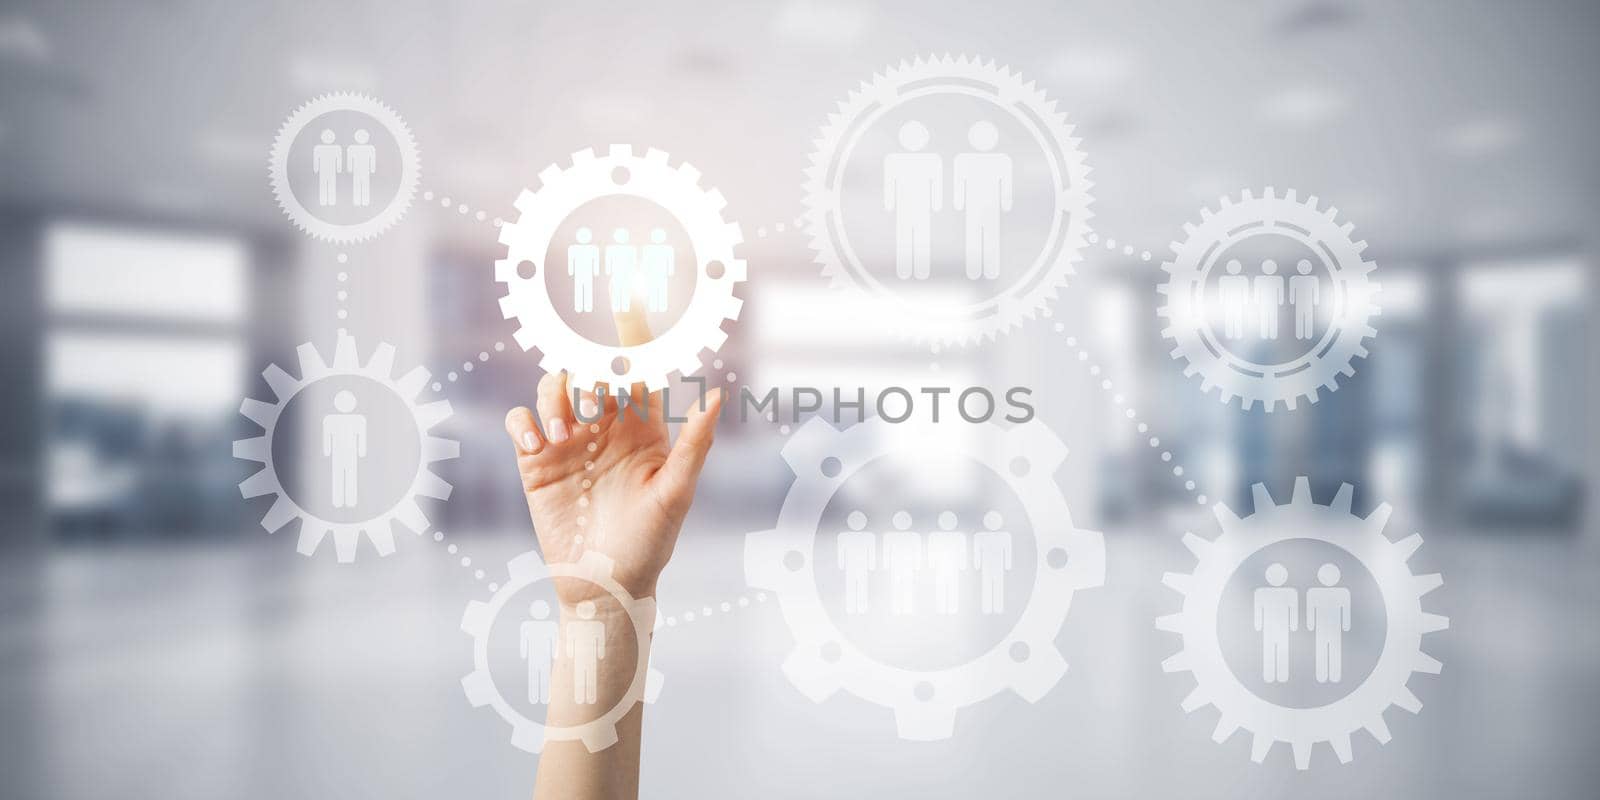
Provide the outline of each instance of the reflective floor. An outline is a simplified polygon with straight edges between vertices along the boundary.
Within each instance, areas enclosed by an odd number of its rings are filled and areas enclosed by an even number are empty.
[[[1600,549],[1566,538],[1434,534],[1418,558],[1447,577],[1428,604],[1453,618],[1452,630],[1430,637],[1428,650],[1446,664],[1441,677],[1415,676],[1410,686],[1426,705],[1419,717],[1391,709],[1388,746],[1357,733],[1354,764],[1340,767],[1329,749],[1318,747],[1310,772],[1298,773],[1282,744],[1260,766],[1252,764],[1244,731],[1220,746],[1210,741],[1216,711],[1181,712],[1190,677],[1162,674],[1159,662],[1177,648],[1175,638],[1152,628],[1152,617],[1175,610],[1175,596],[1158,586],[1161,571],[1188,568],[1188,555],[1166,532],[1108,531],[1109,583],[1078,602],[1059,640],[1073,665],[1065,681],[1035,706],[1006,695],[961,715],[953,739],[931,744],[898,741],[889,714],[842,694],[815,706],[788,685],[778,668],[791,640],[772,601],[742,607],[741,541],[731,533],[687,535],[660,591],[662,611],[670,615],[711,605],[717,613],[658,633],[655,660],[666,676],[665,692],[646,717],[645,797],[1285,797],[1589,797],[1600,776],[1593,754],[1600,737],[1600,635],[1592,587]],[[43,561],[13,558],[0,566],[0,719],[5,719],[0,765],[6,797],[257,798],[527,797],[538,760],[508,746],[508,729],[491,711],[468,706],[458,683],[471,664],[459,614],[520,547],[515,535],[461,537],[471,569],[431,540],[405,540],[396,556],[344,566],[294,555],[288,539],[247,534],[233,547],[167,545],[58,551]]]

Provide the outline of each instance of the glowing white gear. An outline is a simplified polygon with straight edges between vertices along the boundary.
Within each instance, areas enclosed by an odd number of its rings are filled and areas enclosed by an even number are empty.
[[[381,557],[394,551],[393,525],[396,521],[419,535],[427,530],[429,522],[418,503],[419,497],[447,500],[453,487],[430,470],[430,464],[459,456],[459,443],[430,435],[428,431],[452,415],[449,401],[418,402],[430,376],[427,370],[419,366],[398,379],[391,377],[396,348],[381,342],[366,365],[361,364],[355,340],[341,330],[331,365],[323,360],[313,344],[307,342],[297,348],[301,378],[295,378],[273,363],[261,373],[277,399],[273,404],[247,397],[241,404],[240,413],[263,428],[263,435],[233,442],[233,456],[262,464],[262,468],[239,484],[241,494],[247,499],[270,494],[276,497],[260,523],[271,534],[295,518],[301,522],[297,551],[310,557],[331,532],[339,562],[348,563],[355,559],[359,538],[364,533]],[[397,396],[411,414],[419,441],[418,465],[410,486],[391,508],[376,516],[357,522],[332,522],[311,513],[294,501],[283,486],[273,454],[273,436],[282,414],[294,397],[317,381],[341,376],[358,376],[382,385]]]
[[[1052,477],[1064,460],[1067,449],[1049,429],[1037,421],[1005,430],[993,425],[975,442],[966,437],[930,438],[923,443],[981,463],[1006,480],[1025,507],[1037,549],[1035,578],[1029,601],[1011,631],[984,654],[956,667],[927,671],[904,669],[873,659],[847,640],[831,619],[819,594],[812,567],[818,528],[831,498],[852,475],[874,460],[892,453],[888,445],[893,424],[874,419],[839,431],[817,417],[798,430],[783,449],[783,456],[798,477],[786,497],[775,529],[747,534],[745,553],[746,580],[753,586],[774,592],[797,644],[782,668],[793,684],[812,701],[820,703],[840,688],[895,712],[898,736],[911,740],[936,740],[952,736],[956,712],[1009,688],[1031,703],[1039,700],[1063,677],[1068,665],[1054,644],[1076,591],[1103,585],[1105,572],[1103,535],[1074,527],[1066,501]]]
[[[1045,94],[1008,68],[966,57],[946,56],[904,62],[883,72],[851,93],[824,125],[806,173],[803,221],[817,260],[833,286],[849,286],[880,301],[881,323],[898,336],[939,345],[971,344],[982,338],[991,340],[1041,313],[1066,285],[1089,234],[1091,172],[1066,117]],[[860,263],[848,241],[841,209],[845,166],[861,135],[894,107],[917,98],[940,94],[965,96],[987,101],[1009,112],[1032,134],[1051,167],[1056,201],[1048,237],[1037,258],[1019,278],[997,295],[944,313],[929,314],[925,301],[902,297],[885,285]]]
[[[515,203],[519,218],[502,226],[499,241],[508,247],[507,257],[496,262],[496,280],[507,285],[508,293],[500,301],[504,316],[519,321],[514,337],[524,351],[536,347],[542,352],[541,367],[548,372],[566,369],[575,385],[644,383],[653,390],[666,387],[674,370],[687,377],[699,370],[702,350],[717,351],[728,337],[721,324],[738,318],[743,302],[734,295],[735,286],[746,279],[746,262],[734,256],[734,248],[743,242],[739,224],[725,221],[721,212],[727,203],[718,191],[699,188],[699,171],[687,163],[671,167],[667,153],[651,148],[642,158],[634,156],[628,145],[612,145],[605,157],[586,149],[573,155],[571,168],[549,167],[539,174],[541,185],[537,191],[524,190]],[[556,231],[573,212],[593,200],[612,196],[631,196],[651,201],[672,213],[685,229],[697,260],[693,296],[677,322],[647,343],[630,347],[600,345],[568,327],[558,313],[544,276],[546,254]],[[524,278],[519,268],[524,261],[535,265],[534,274]]]
[[[589,752],[598,752],[618,742],[617,722],[639,702],[653,703],[660,692],[663,676],[648,665],[648,646],[657,614],[654,598],[635,598],[613,578],[613,561],[598,552],[586,551],[576,563],[546,564],[535,550],[514,558],[508,565],[509,579],[488,602],[470,601],[461,621],[461,630],[473,638],[473,670],[461,682],[472,707],[491,706],[512,728],[511,744],[525,752],[540,753],[546,741],[582,741]],[[505,699],[496,686],[490,668],[490,637],[496,617],[516,595],[538,582],[555,578],[577,579],[603,588],[626,612],[633,627],[640,656],[632,680],[620,700],[604,714],[578,726],[548,726],[525,716]]]
[[[1156,628],[1183,636],[1182,650],[1162,663],[1164,672],[1192,671],[1198,685],[1181,703],[1186,713],[1211,704],[1221,713],[1213,738],[1220,744],[1240,727],[1253,732],[1252,759],[1261,763],[1275,742],[1290,743],[1298,769],[1309,769],[1312,746],[1327,741],[1343,764],[1352,759],[1350,734],[1364,727],[1382,744],[1391,738],[1382,714],[1393,704],[1417,714],[1422,703],[1405,685],[1414,672],[1438,674],[1442,664],[1422,651],[1422,635],[1448,628],[1449,618],[1422,611],[1422,596],[1443,584],[1440,574],[1413,575],[1406,563],[1423,541],[1417,534],[1392,542],[1384,533],[1390,514],[1389,505],[1379,505],[1365,520],[1351,515],[1352,487],[1344,483],[1328,507],[1314,503],[1306,477],[1296,478],[1291,503],[1276,506],[1263,484],[1253,486],[1255,513],[1242,519],[1222,504],[1213,506],[1223,533],[1213,541],[1186,532],[1183,542],[1199,561],[1193,574],[1166,573],[1162,582],[1184,596],[1181,612],[1156,619]],[[1226,662],[1219,642],[1218,611],[1225,589],[1240,566],[1255,553],[1270,545],[1290,540],[1314,540],[1333,545],[1356,557],[1381,589],[1387,627],[1385,643],[1377,663],[1365,680],[1344,697],[1317,708],[1288,708],[1260,698],[1240,681]]]
[[[1336,392],[1338,375],[1354,376],[1353,360],[1369,354],[1363,342],[1377,334],[1370,322],[1380,312],[1373,299],[1380,286],[1369,278],[1377,264],[1362,259],[1367,243],[1351,240],[1353,225],[1337,223],[1338,209],[1319,210],[1315,195],[1301,204],[1292,189],[1280,199],[1270,186],[1259,199],[1246,189],[1237,203],[1224,195],[1217,210],[1202,209],[1200,225],[1184,224],[1185,240],[1171,245],[1175,258],[1162,264],[1169,277],[1157,290],[1165,299],[1157,314],[1167,322],[1162,335],[1174,342],[1173,359],[1186,359],[1185,376],[1200,374],[1202,392],[1217,388],[1223,403],[1238,398],[1247,411],[1258,401],[1271,413],[1280,401],[1293,411],[1300,396],[1316,403],[1320,386]],[[1291,238],[1305,245],[1325,261],[1331,274],[1333,318],[1320,340],[1300,357],[1279,364],[1259,364],[1232,353],[1211,333],[1205,298],[1206,276],[1220,254],[1236,241],[1259,235],[1275,235]]]
[[[281,209],[297,227],[315,238],[335,243],[352,243],[370,239],[396,223],[409,207],[415,195],[420,179],[420,153],[410,129],[393,109],[368,95],[348,92],[339,92],[320,96],[304,104],[287,118],[276,135],[269,157],[269,178],[272,191]],[[295,197],[288,175],[288,160],[292,145],[305,127],[320,116],[333,111],[350,111],[366,115],[381,124],[396,142],[400,158],[398,187],[394,196],[377,215],[361,223],[339,224],[320,219]]]

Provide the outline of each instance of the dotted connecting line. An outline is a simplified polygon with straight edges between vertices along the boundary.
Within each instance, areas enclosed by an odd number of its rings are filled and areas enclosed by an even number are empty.
[[[735,608],[743,609],[755,604],[765,603],[768,598],[767,592],[756,592],[752,595],[742,595],[730,601],[704,605],[699,611],[689,610],[678,615],[664,616],[660,621],[668,628],[673,628],[711,617],[716,614],[729,615]]]
[[[505,345],[503,341],[496,341],[490,350],[480,351],[476,356],[476,362],[471,358],[464,360],[458,370],[450,370],[446,372],[445,377],[448,382],[455,383],[462,377],[463,373],[472,373],[476,368],[477,364],[488,362],[491,356],[491,350],[495,353],[505,352]],[[432,391],[438,392],[443,389],[443,383],[436,381],[431,384]]]
[[[462,568],[472,570],[473,578],[481,583],[486,580],[486,572],[480,568],[474,569],[471,557],[463,554],[457,544],[451,543],[446,546],[447,553],[453,556],[460,554],[459,564]],[[437,530],[432,533],[433,541],[443,543],[446,537],[445,531]],[[490,593],[497,591],[499,587],[498,583],[488,582],[486,588]]]
[[[1160,437],[1154,434],[1148,424],[1140,419],[1137,410],[1129,404],[1125,395],[1116,391],[1114,384],[1109,378],[1103,377],[1101,366],[1093,360],[1087,350],[1082,348],[1076,336],[1068,334],[1065,339],[1067,346],[1076,350],[1076,361],[1086,365],[1090,377],[1100,378],[1099,386],[1110,398],[1113,405],[1122,410],[1127,420],[1136,425],[1136,430],[1142,435],[1148,435],[1147,444],[1152,450],[1159,451],[1159,457],[1163,463],[1172,464],[1171,473],[1175,479],[1182,480],[1184,489],[1193,495],[1198,504],[1205,505],[1209,502],[1206,495],[1199,492],[1196,482],[1191,478],[1185,478],[1186,470],[1181,464],[1174,463],[1173,453],[1167,449],[1163,449]],[[1058,322],[1053,326],[1056,333],[1067,333],[1064,324]]]
[[[504,225],[503,219],[499,217],[489,218],[487,212],[481,209],[474,210],[466,204],[457,202],[448,196],[437,196],[432,190],[423,192],[423,201],[438,201],[440,206],[445,209],[453,209],[463,217],[469,217],[480,222],[487,222],[496,227],[500,227]]]
[[[340,287],[336,292],[337,307],[336,316],[338,320],[343,321],[348,318],[348,310],[345,304],[349,296],[347,286],[349,278],[349,272],[341,268],[336,277]],[[336,255],[337,262],[342,265],[348,263],[348,253],[341,252]]]
[[[783,233],[792,228],[797,231],[802,229],[804,225],[804,217],[797,217],[791,222],[779,221],[769,226],[763,225],[756,228],[756,234],[757,238],[767,238],[769,234],[769,228],[776,233]]]
[[[1096,233],[1091,232],[1086,237],[1088,242],[1092,244],[1098,243],[1103,245],[1106,250],[1114,252],[1120,251],[1125,256],[1135,256],[1136,248],[1123,242],[1120,246],[1116,239],[1107,237],[1103,239]],[[1138,257],[1141,261],[1150,262],[1153,257],[1152,252],[1148,250],[1138,250]]]

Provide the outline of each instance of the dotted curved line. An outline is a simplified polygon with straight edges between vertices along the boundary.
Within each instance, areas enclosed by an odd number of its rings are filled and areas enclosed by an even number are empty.
[[[768,596],[766,592],[756,592],[752,595],[741,595],[736,598],[702,606],[698,611],[690,610],[677,615],[663,616],[661,621],[667,629],[674,628],[708,618],[717,614],[728,615],[736,609],[744,609],[756,604],[766,603]],[[659,634],[663,628],[657,628]]]
[[[481,583],[486,580],[486,573],[482,568],[473,569],[473,559],[464,553],[456,543],[451,543],[445,546],[447,553],[453,556],[460,554],[459,564],[463,568],[472,571],[473,578]],[[443,543],[446,537],[445,531],[435,530],[432,535],[433,541]],[[498,583],[490,582],[485,587],[491,593],[497,591],[499,587]]]
[[[445,209],[454,208],[462,217],[469,217],[477,221],[491,224],[495,227],[501,227],[504,223],[503,219],[495,216],[491,221],[486,211],[479,209],[474,211],[468,204],[456,202],[449,196],[438,196],[430,190],[423,193],[422,198],[424,202],[438,200],[440,206]]]
[[[769,228],[776,233],[784,233],[792,229],[798,231],[802,229],[804,224],[804,218],[798,217],[791,222],[785,221],[781,221],[774,223],[769,226],[765,225],[756,227],[755,233],[757,238],[767,238],[769,234]]]
[[[474,372],[477,364],[488,362],[491,356],[491,352],[496,353],[504,352],[506,344],[502,341],[496,341],[490,350],[480,351],[476,356],[476,362],[471,358],[464,360],[458,370],[450,370],[445,373],[446,382],[454,383],[461,379],[463,374]],[[443,382],[435,381],[430,385],[433,391],[438,392],[443,389]]]
[[[348,318],[348,310],[345,304],[350,294],[346,286],[349,280],[349,275],[348,271],[341,269],[336,276],[339,286],[336,292],[337,309],[336,316],[338,320],[343,321]],[[341,252],[336,255],[336,260],[340,265],[348,264],[348,253]]]
[[[1116,239],[1108,237],[1103,239],[1096,233],[1091,232],[1086,237],[1088,242],[1092,244],[1096,243],[1103,244],[1106,250],[1115,252],[1119,250],[1124,256],[1134,256],[1136,251],[1134,246],[1124,243],[1120,245]],[[1144,262],[1150,262],[1153,257],[1151,250],[1138,250],[1138,258]]]
[[[1148,435],[1147,444],[1154,451],[1159,451],[1159,458],[1165,464],[1172,464],[1171,473],[1175,479],[1182,480],[1183,488],[1192,495],[1198,504],[1205,505],[1209,502],[1208,496],[1198,491],[1196,482],[1191,478],[1185,478],[1186,470],[1181,464],[1174,463],[1174,454],[1168,449],[1162,449],[1160,437],[1154,434],[1149,424],[1139,419],[1139,414],[1122,393],[1117,392],[1112,381],[1102,375],[1103,369],[1081,345],[1077,337],[1067,333],[1064,323],[1056,322],[1053,327],[1056,333],[1066,334],[1065,342],[1068,347],[1075,349],[1076,361],[1086,366],[1089,376],[1100,379],[1099,386],[1110,397],[1114,406],[1123,410],[1125,418],[1136,425],[1136,430],[1142,435]]]

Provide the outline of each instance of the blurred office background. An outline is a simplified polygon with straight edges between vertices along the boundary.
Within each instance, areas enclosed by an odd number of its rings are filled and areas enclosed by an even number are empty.
[[[446,389],[463,457],[441,467],[456,495],[425,510],[493,578],[532,541],[499,421],[506,407],[529,400],[538,372],[495,310],[493,227],[425,201],[375,242],[341,247],[309,240],[281,216],[266,186],[265,155],[282,118],[307,98],[335,89],[370,91],[402,113],[422,145],[424,189],[497,217],[546,164],[618,140],[693,161],[745,228],[751,278],[724,368],[761,384],[939,382],[1032,386],[1043,417],[1073,450],[1059,479],[1080,525],[1106,532],[1108,585],[1078,602],[1060,639],[1073,672],[1037,706],[1004,697],[964,714],[950,742],[898,742],[888,715],[844,696],[813,706],[778,671],[791,640],[775,608],[759,605],[663,633],[655,651],[670,687],[646,720],[646,797],[1158,796],[1584,797],[1600,782],[1600,631],[1593,623],[1600,551],[1593,497],[1600,461],[1594,420],[1600,200],[1599,6],[1580,0],[1411,2],[1308,0],[1081,3],[213,3],[190,0],[7,2],[0,9],[0,397],[0,793],[8,797],[523,797],[538,760],[510,748],[504,724],[465,702],[457,680],[471,667],[459,611],[487,591],[440,543],[402,533],[397,554],[346,565],[295,555],[292,528],[269,538],[257,525],[266,500],[242,501],[230,442],[256,431],[236,413],[242,397],[267,395],[259,371],[310,340],[328,352],[338,326],[443,375],[498,340],[509,348]],[[1095,174],[1095,230],[1136,252],[1094,245],[1056,311],[1188,473],[1178,480],[1044,322],[979,348],[944,353],[828,332],[855,313],[827,292],[797,231],[800,174],[821,120],[856,82],[902,57],[941,52],[984,54],[1030,75],[1073,116]],[[1243,511],[1255,480],[1285,495],[1298,474],[1310,475],[1323,501],[1341,481],[1357,484],[1360,510],[1385,500],[1428,541],[1414,566],[1445,572],[1446,587],[1428,600],[1455,623],[1428,646],[1446,671],[1412,681],[1424,713],[1390,712],[1391,744],[1357,734],[1356,763],[1339,767],[1322,748],[1310,773],[1296,773],[1282,747],[1257,767],[1244,735],[1213,745],[1214,711],[1181,712],[1190,679],[1158,668],[1178,644],[1150,621],[1177,606],[1158,578],[1191,564],[1177,534],[1215,531],[1183,480]],[[1378,338],[1341,389],[1291,413],[1241,412],[1183,378],[1153,314],[1165,245],[1221,195],[1270,185],[1324,197],[1369,245],[1384,288]],[[665,612],[744,596],[741,534],[771,525],[789,481],[776,426],[725,424],[681,549],[660,590]]]

